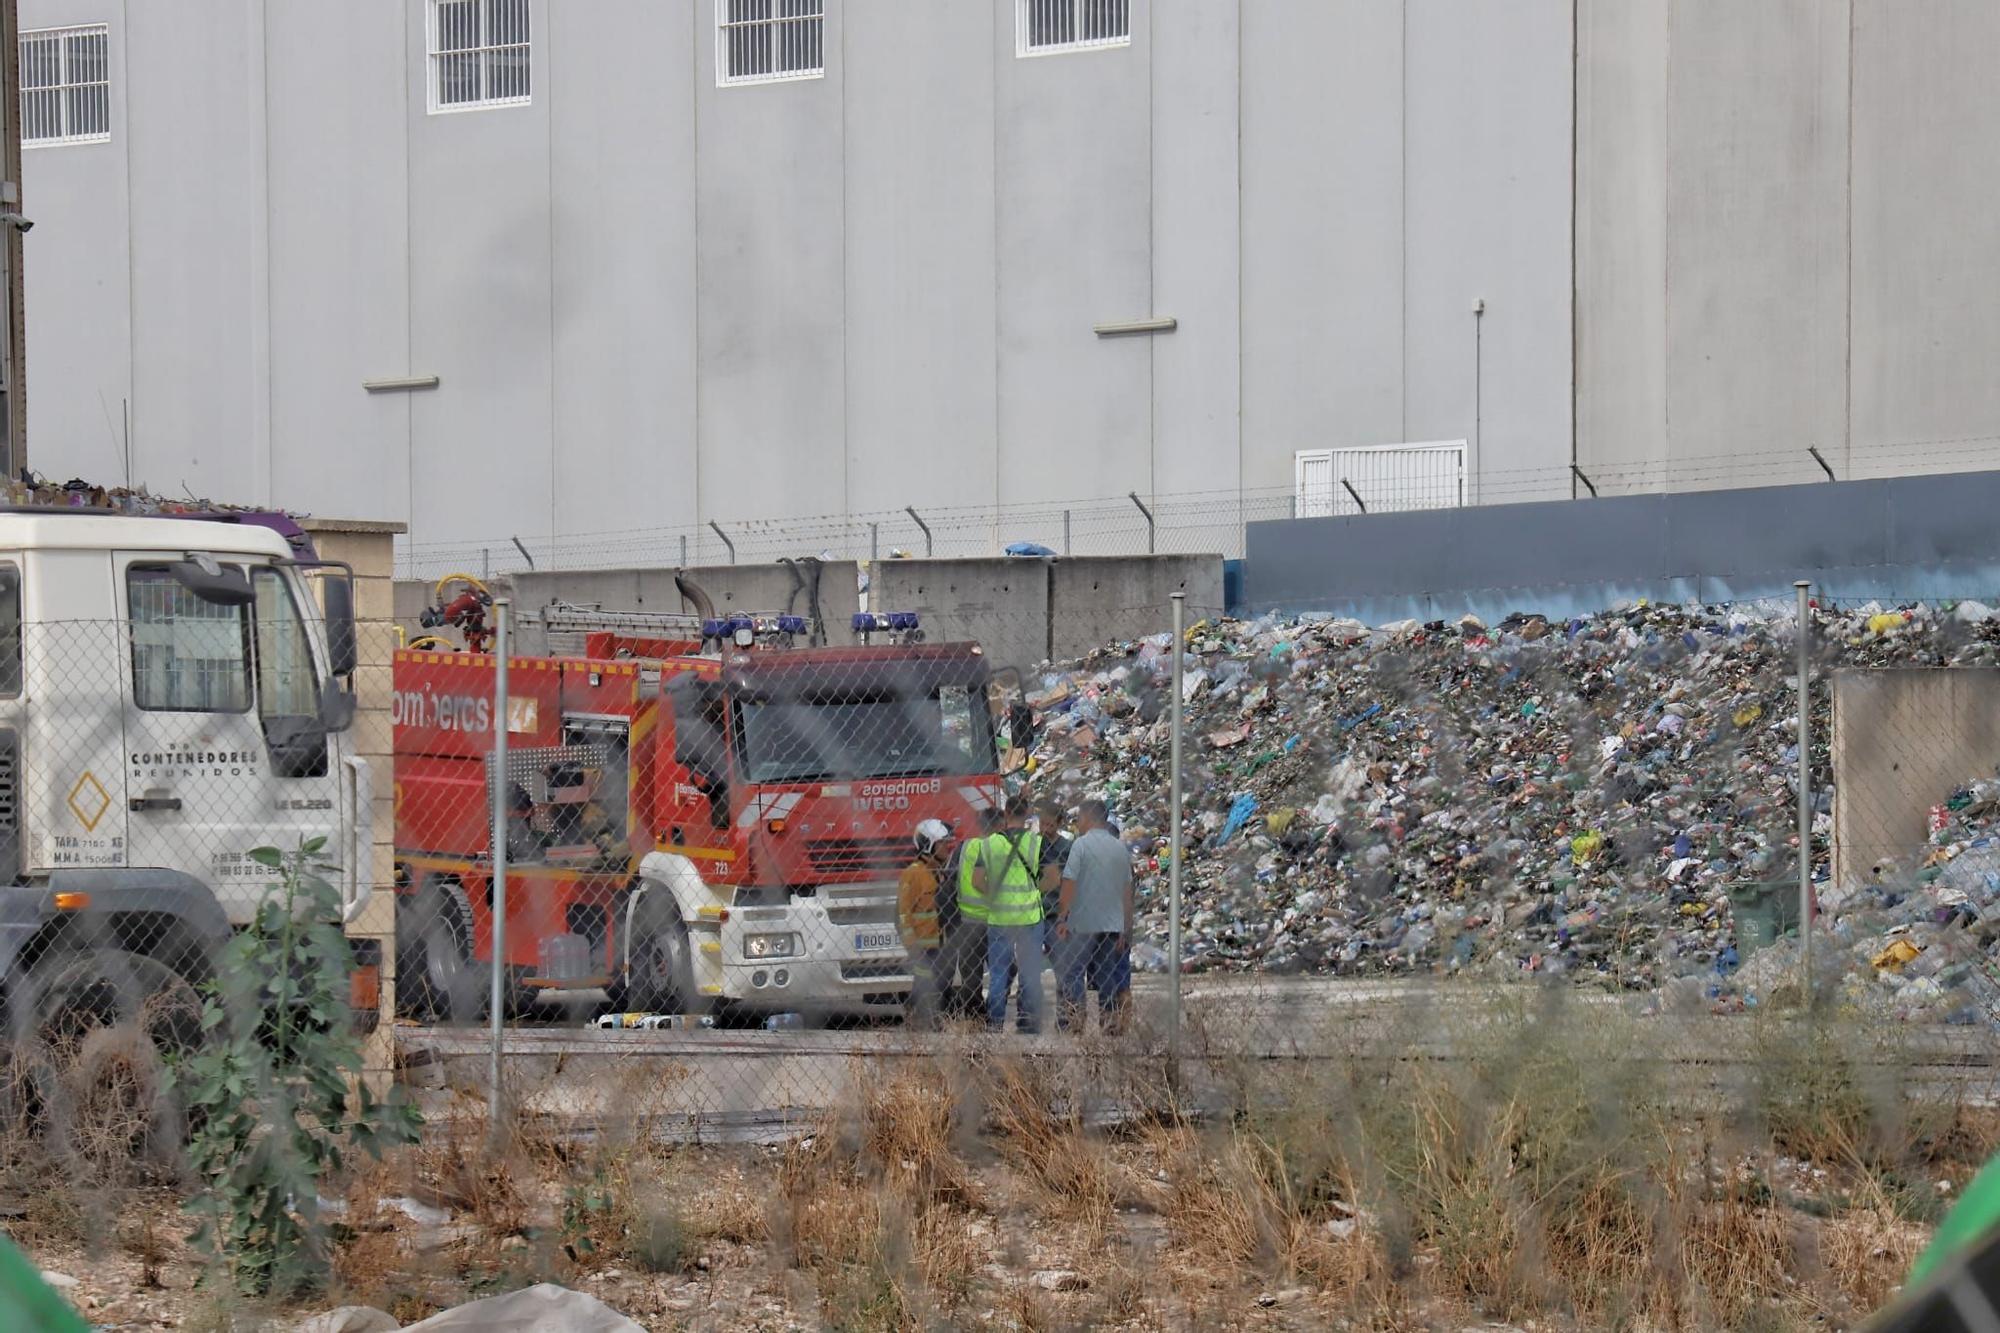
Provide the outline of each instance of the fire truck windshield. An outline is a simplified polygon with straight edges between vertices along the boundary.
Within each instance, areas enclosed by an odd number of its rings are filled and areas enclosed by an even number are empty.
[[[965,775],[994,772],[996,765],[994,734],[982,691],[948,684],[925,696],[844,693],[832,699],[797,698],[740,701],[737,706],[745,777],[751,784],[944,774]]]

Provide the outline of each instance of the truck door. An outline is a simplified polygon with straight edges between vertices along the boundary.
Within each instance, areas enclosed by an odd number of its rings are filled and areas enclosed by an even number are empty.
[[[249,859],[250,849],[267,845],[290,851],[303,838],[325,835],[330,856],[340,855],[338,767],[319,717],[320,678],[307,626],[290,582],[280,570],[255,565],[249,571],[255,598],[246,606],[205,601],[180,584],[157,553],[120,554],[120,580],[131,631],[131,687],[126,715],[129,864],[180,870],[211,885],[232,920],[244,920],[270,880],[270,872]]]

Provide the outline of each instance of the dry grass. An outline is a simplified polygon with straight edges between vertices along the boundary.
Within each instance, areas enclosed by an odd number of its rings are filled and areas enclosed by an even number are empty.
[[[995,1060],[983,1072],[986,1118],[1002,1157],[1036,1184],[1046,1205],[1058,1216],[1083,1223],[1100,1240],[1108,1231],[1120,1198],[1131,1195],[1104,1144],[1083,1122],[1078,1099],[1060,1094],[1046,1071],[1026,1061],[1011,1057]]]
[[[1455,1059],[1383,1057],[1381,1043],[1306,1062],[1229,1062],[1216,1082],[1232,1113],[1200,1121],[1165,1116],[1103,1128],[1103,1090],[1155,1086],[1149,1069],[1119,1071],[1102,1050],[1065,1064],[977,1046],[966,1063],[896,1059],[862,1070],[854,1102],[778,1150],[673,1148],[635,1119],[589,1141],[554,1133],[529,1114],[492,1128],[478,1108],[432,1121],[421,1145],[340,1185],[349,1206],[337,1264],[342,1293],[413,1317],[496,1288],[544,1278],[588,1284],[612,1267],[680,1285],[731,1264],[835,1329],[916,1330],[989,1322],[1011,1328],[1236,1324],[1274,1290],[1290,1293],[1267,1316],[1273,1326],[1402,1329],[1492,1319],[1570,1328],[1763,1329],[1852,1326],[1893,1294],[1941,1207],[2000,1143],[2000,1116],[1914,1093],[1894,1041],[1857,1024],[1775,1030],[1740,1075],[1691,1085],[1685,1066],[1653,1057],[1648,1030],[1602,1005],[1580,1014],[1535,999],[1451,1013]],[[33,1243],[72,1244],[99,1225],[68,1192],[38,1190],[11,1231]],[[144,1142],[109,1111],[136,1107],[144,1063],[104,1064],[105,1138],[74,1160],[112,1163]],[[456,1239],[427,1246],[389,1201],[401,1195],[447,1210]],[[119,1247],[159,1280],[155,1241],[119,1232]],[[1036,1268],[1078,1269],[1082,1290],[1050,1290],[1030,1278]],[[65,1071],[24,1059],[12,1077],[31,1093]]]

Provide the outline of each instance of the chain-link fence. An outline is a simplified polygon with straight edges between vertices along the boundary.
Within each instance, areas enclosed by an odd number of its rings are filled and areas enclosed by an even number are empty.
[[[437,525],[418,518],[411,538],[399,544],[399,577],[431,579],[450,572],[473,571],[485,577],[532,568],[546,570],[757,563],[808,552],[838,559],[996,556],[1023,544],[1061,556],[1211,553],[1243,557],[1248,524],[1261,521],[1479,504],[1501,504],[1759,485],[1819,483],[1834,465],[1841,480],[1975,469],[1991,465],[1996,441],[1982,438],[1892,444],[1823,463],[1803,444],[1789,450],[1683,456],[1673,460],[1576,468],[1566,464],[1519,468],[1467,466],[1461,449],[1459,470],[1442,479],[1433,466],[1409,474],[1368,461],[1378,450],[1325,451],[1327,468],[1289,484],[1215,487],[1196,491],[1137,489],[1129,494],[976,505],[931,505],[910,496],[903,505],[814,515],[722,514],[698,522],[587,531],[486,531],[469,538],[436,537]]]
[[[890,609],[861,614],[838,647],[806,616],[487,607],[430,646],[396,648],[388,621],[364,621],[351,693],[334,675],[345,632],[319,626],[312,584],[261,569],[227,592],[186,567],[132,567],[116,619],[26,622],[0,598],[0,708],[16,891],[0,928],[12,1046],[0,1109],[19,1178],[55,1159],[112,1187],[209,1173],[225,1096],[267,1121],[292,1095],[283,1075],[232,1085],[202,1051],[292,1050],[305,1031],[374,1027],[349,1075],[422,1111],[424,1151],[390,1178],[417,1218],[512,1200],[490,1237],[591,1234],[594,1184],[567,1177],[559,1208],[491,1176],[544,1160],[618,1162],[666,1143],[802,1140],[972,1097],[1000,1141],[1038,1143],[1108,1126],[1252,1123],[1370,1085],[1413,1057],[1457,1062],[1553,1020],[1499,1021],[1521,995],[1573,994],[1587,1025],[1647,1021],[1653,1059],[1700,1072],[1663,1095],[1722,1105],[1771,1067],[1761,1028],[1701,1026],[1728,1013],[1797,1012],[1808,993],[1848,1025],[1892,1020],[1918,1039],[1895,1076],[1958,1097],[1980,1076],[1999,992],[1992,955],[2000,734],[1991,733],[2000,619],[1986,606],[1811,605],[1804,644],[1794,600],[1373,626],[1333,617],[1229,621],[1216,606],[1111,606],[1092,613],[1102,646],[1065,662],[1010,661]],[[1354,1185],[1312,1215],[1314,1227],[1355,1222]],[[1813,688],[1801,763],[1800,647]],[[327,947],[290,954],[293,923]],[[249,970],[282,955],[307,969]]]

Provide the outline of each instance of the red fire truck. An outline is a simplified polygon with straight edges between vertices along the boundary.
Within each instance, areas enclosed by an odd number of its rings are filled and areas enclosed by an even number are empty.
[[[582,639],[580,655],[510,656],[505,793],[508,853],[505,947],[514,1004],[534,991],[604,988],[619,1007],[696,1015],[726,1003],[746,1009],[852,1013],[901,1004],[911,982],[896,925],[896,877],[911,858],[914,825],[938,817],[963,831],[1000,797],[987,664],[977,644],[923,644],[914,615],[857,615],[857,647],[792,646],[811,634],[803,617],[601,615],[555,608],[538,614],[551,639]],[[407,1011],[462,1018],[477,1015],[487,992],[492,943],[492,741],[495,656],[485,653],[404,649],[395,655],[393,700],[399,994]]]

